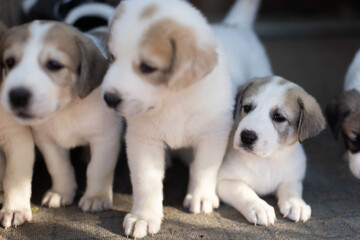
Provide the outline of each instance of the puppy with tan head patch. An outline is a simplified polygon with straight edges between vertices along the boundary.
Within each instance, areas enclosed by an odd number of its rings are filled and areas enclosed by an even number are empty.
[[[217,189],[220,199],[240,211],[249,222],[262,225],[272,225],[276,219],[274,208],[258,197],[269,194],[275,194],[278,199],[278,205],[281,213],[286,217],[294,221],[306,221],[310,218],[311,212],[310,206],[306,204],[302,198],[302,181],[305,175],[306,163],[306,157],[300,143],[306,139],[317,135],[325,126],[325,121],[318,104],[314,98],[308,94],[299,86],[280,77],[254,78],[239,93],[236,109],[234,126],[230,137],[228,149],[222,165],[219,171]]]
[[[118,8],[110,28],[108,47],[111,64],[107,72],[102,86],[104,99],[108,106],[126,118],[128,126],[126,135],[127,151],[133,189],[133,205],[131,213],[127,214],[123,225],[127,236],[142,237],[159,231],[163,215],[162,206],[162,183],[165,167],[164,154],[166,148],[177,149],[185,147],[193,147],[195,157],[190,166],[190,180],[184,204],[193,213],[209,213],[220,204],[215,190],[217,175],[226,147],[226,143],[231,127],[231,112],[233,104],[231,81],[224,66],[224,57],[211,28],[201,14],[186,1],[174,0],[133,0],[131,1],[122,1]],[[123,37],[125,31],[127,36]]]
[[[6,228],[20,225],[26,221],[30,221],[32,217],[30,202],[31,192],[31,186],[34,158],[34,142],[30,128],[17,123],[10,114],[5,111],[1,105],[0,107],[0,190],[4,190],[4,200],[0,214],[0,220],[3,226]],[[0,21],[0,40],[6,29],[5,27]],[[1,70],[0,80],[2,80],[3,75]]]
[[[349,167],[354,176],[360,179],[360,49],[356,54],[347,72],[344,85],[344,92],[330,102],[327,106],[326,111],[327,119],[336,140],[341,131],[349,160]]]
[[[44,157],[49,172],[52,178],[52,188],[43,196],[42,204],[51,207],[58,207],[71,204],[77,187],[73,169],[69,156],[69,149],[77,146],[90,145],[91,159],[87,169],[87,185],[85,193],[79,204],[83,211],[98,211],[109,209],[112,203],[112,187],[113,175],[120,145],[121,118],[116,115],[103,105],[99,86],[107,68],[107,61],[97,46],[98,44],[88,37],[69,26],[58,22],[35,21],[12,29],[6,33],[1,44],[1,57],[5,78],[1,93],[3,107],[9,112],[22,124],[32,126],[35,141]]]

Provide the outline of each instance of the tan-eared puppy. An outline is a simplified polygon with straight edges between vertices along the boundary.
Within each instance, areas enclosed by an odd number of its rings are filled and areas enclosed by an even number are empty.
[[[133,189],[133,206],[131,212],[126,215],[123,225],[127,236],[141,237],[159,232],[163,213],[162,207],[163,193],[162,180],[164,176],[164,152],[166,148],[177,149],[185,147],[194,147],[194,159],[190,165],[190,177],[188,189],[184,204],[193,213],[209,213],[220,204],[215,190],[218,170],[225,152],[227,139],[231,128],[233,103],[231,82],[224,65],[224,57],[211,28],[201,14],[186,1],[174,0],[133,0],[121,2],[110,27],[108,47],[111,64],[102,84],[104,100],[115,111],[126,118],[128,126],[126,135],[127,151]],[[127,32],[126,38],[122,33]]]
[[[15,119],[0,106],[0,189],[4,191],[4,195],[5,199],[0,212],[0,219],[2,224],[5,228],[13,226],[18,226],[26,221],[30,221],[32,217],[30,204],[31,190],[31,184],[34,159],[34,142],[30,128],[22,125],[16,122]],[[6,29],[5,27],[0,21],[0,40]],[[0,81],[1,83],[3,74],[1,70]]]
[[[311,209],[302,198],[302,181],[304,177],[306,168],[306,156],[300,143],[306,139],[317,135],[325,126],[325,121],[320,108],[316,100],[297,85],[282,78],[276,77],[258,78],[252,80],[240,90],[236,108],[234,126],[230,136],[228,149],[219,173],[217,191],[221,200],[239,210],[249,222],[262,225],[274,224],[276,218],[274,208],[259,197],[269,194],[275,194],[278,199],[278,205],[281,213],[286,217],[294,221],[305,221],[309,219],[311,214]]]
[[[327,119],[335,138],[338,139],[339,132],[341,132],[345,145],[349,162],[349,168],[354,176],[360,179],[360,51],[359,49],[350,65],[345,77],[344,88],[344,92],[331,100],[326,109]]]
[[[69,149],[77,146],[90,145],[91,159],[87,169],[87,184],[85,193],[78,204],[85,211],[99,211],[110,208],[112,203],[112,187],[113,175],[120,145],[121,118],[117,116],[102,104],[99,86],[107,67],[107,61],[94,41],[71,27],[62,23],[46,21],[35,21],[12,29],[6,33],[1,45],[1,57],[5,75],[4,83],[2,91],[2,103],[5,109],[12,114],[21,123],[32,127],[35,140],[44,157],[47,167],[52,179],[52,186],[43,197],[42,204],[51,207],[57,207],[72,204],[77,186],[73,168],[69,156]]]

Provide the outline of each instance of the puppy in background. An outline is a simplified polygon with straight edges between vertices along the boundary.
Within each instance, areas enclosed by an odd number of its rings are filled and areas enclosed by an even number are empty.
[[[259,197],[269,194],[275,194],[278,199],[278,205],[281,213],[286,217],[294,221],[307,221],[311,214],[311,207],[302,200],[302,181],[305,175],[306,163],[306,156],[300,143],[307,139],[316,135],[325,128],[325,121],[320,108],[316,100],[297,85],[282,78],[274,76],[270,77],[253,79],[240,90],[236,106],[234,127],[230,136],[227,152],[218,175],[217,191],[221,200],[239,210],[248,221],[255,224],[266,225],[274,224],[276,217],[274,208]]]
[[[340,96],[336,97],[327,105],[326,112],[328,122],[335,138],[338,139],[339,134],[341,131],[345,145],[349,161],[349,166],[351,171],[354,176],[360,179],[360,50],[358,50],[349,68],[345,77],[344,91]]]
[[[31,186],[34,158],[34,143],[31,131],[29,127],[21,125],[14,120],[12,116],[5,111],[1,105],[0,107],[0,190],[3,190],[5,199],[0,212],[0,220],[3,226],[7,228],[12,226],[16,227],[22,224],[26,221],[30,221],[32,217],[30,201],[31,193]],[[6,29],[4,25],[0,21],[0,40]],[[4,74],[1,70],[0,83]]]
[[[91,157],[87,170],[87,184],[85,193],[78,204],[82,210],[94,212],[109,209],[112,204],[112,185],[114,171],[120,146],[120,134],[122,126],[122,119],[103,105],[101,98],[101,91],[98,87],[101,83],[108,65],[105,56],[100,52],[105,50],[99,48],[101,41],[97,42],[93,41],[96,37],[90,38],[69,26],[58,22],[46,21],[36,21],[14,28],[6,33],[0,46],[2,63],[5,75],[1,98],[4,108],[15,117],[18,122],[32,127],[35,141],[43,155],[52,180],[52,188],[45,193],[41,204],[51,207],[58,207],[72,204],[77,186],[73,168],[69,156],[69,149],[78,146],[89,145]]]

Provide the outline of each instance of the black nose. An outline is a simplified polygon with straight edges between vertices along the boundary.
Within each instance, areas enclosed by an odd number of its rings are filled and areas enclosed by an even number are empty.
[[[244,144],[248,145],[252,145],[258,138],[256,132],[247,130],[243,130],[241,133],[241,140]]]
[[[28,104],[31,95],[30,91],[25,88],[19,87],[20,88],[15,88],[10,91],[9,96],[10,103],[13,109],[14,108],[25,108]]]
[[[116,94],[108,92],[107,91],[104,95],[104,99],[106,103],[108,106],[108,107],[112,108],[116,108],[121,102],[122,101],[120,97]]]

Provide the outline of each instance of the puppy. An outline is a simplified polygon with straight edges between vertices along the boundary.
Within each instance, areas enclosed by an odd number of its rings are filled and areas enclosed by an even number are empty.
[[[174,0],[134,0],[121,2],[111,24],[108,45],[109,55],[111,64],[105,76],[102,88],[104,99],[108,106],[126,118],[128,126],[126,136],[127,152],[133,188],[133,206],[131,212],[125,217],[123,226],[126,234],[139,238],[159,231],[163,215],[162,206],[163,195],[162,190],[162,180],[164,176],[164,148],[178,149],[185,147],[194,147],[195,157],[190,166],[190,181],[184,204],[193,213],[209,213],[220,205],[215,191],[217,174],[226,148],[226,140],[231,128],[232,116],[232,85],[224,65],[224,58],[211,28],[201,14],[186,1]],[[127,37],[122,36],[123,31],[127,32]]]
[[[20,225],[26,221],[30,221],[32,217],[30,202],[31,192],[31,184],[34,159],[34,142],[30,128],[19,124],[0,106],[0,190],[4,191],[5,198],[0,213],[0,220],[3,226],[6,228]],[[6,29],[4,25],[0,21],[0,40]],[[0,81],[3,74],[1,70]]]
[[[333,99],[327,106],[326,111],[327,119],[336,140],[340,132],[342,133],[349,160],[349,166],[352,173],[355,177],[360,178],[360,91],[360,50],[359,50],[353,60],[346,74],[344,86],[344,92],[339,96]]]
[[[239,94],[235,115],[235,123],[230,137],[228,149],[222,165],[219,171],[217,189],[220,199],[240,211],[248,221],[255,224],[266,225],[273,224],[276,219],[274,208],[258,197],[269,194],[276,194],[280,211],[284,216],[296,222],[300,221],[304,222],[310,218],[311,212],[310,206],[306,204],[302,198],[302,181],[304,177],[306,166],[306,158],[301,143],[306,139],[317,135],[325,126],[325,121],[318,104],[314,98],[308,94],[299,86],[280,77],[268,77],[264,78],[257,78],[250,81]]]
[[[36,143],[43,155],[52,180],[52,188],[47,191],[42,200],[42,204],[52,208],[72,204],[77,186],[73,168],[69,156],[69,149],[77,146],[90,145],[91,159],[87,169],[87,184],[85,193],[78,204],[82,210],[94,212],[109,209],[112,203],[112,184],[114,170],[120,146],[121,118],[104,106],[101,99],[101,92],[99,86],[107,68],[107,60],[93,41],[73,28],[62,23],[42,21],[36,21],[11,29],[4,37],[1,46],[1,56],[5,73],[5,79],[2,91],[2,103],[5,109],[13,115],[22,124],[31,126]]]

